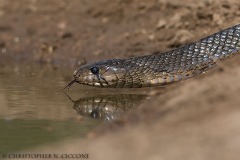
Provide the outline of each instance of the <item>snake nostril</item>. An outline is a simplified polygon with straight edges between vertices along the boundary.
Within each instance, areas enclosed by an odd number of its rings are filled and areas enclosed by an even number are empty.
[[[77,72],[77,71],[78,70],[74,71],[73,76],[76,76]]]

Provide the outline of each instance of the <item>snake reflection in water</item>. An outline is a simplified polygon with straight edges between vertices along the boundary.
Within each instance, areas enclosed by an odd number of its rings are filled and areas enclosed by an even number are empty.
[[[147,97],[147,95],[139,94],[100,94],[84,97],[79,98],[76,102],[74,99],[73,101],[71,97],[64,92],[65,94],[69,99],[69,100],[73,102],[73,107],[77,112],[80,115],[84,117],[89,117],[99,119],[105,119],[106,121],[110,121],[115,120],[124,115],[126,111],[132,109],[136,109],[138,105],[140,105]]]

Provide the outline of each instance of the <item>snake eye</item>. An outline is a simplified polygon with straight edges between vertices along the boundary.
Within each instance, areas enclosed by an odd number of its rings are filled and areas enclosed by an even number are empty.
[[[98,74],[99,72],[99,68],[97,67],[93,67],[90,69],[93,74]]]

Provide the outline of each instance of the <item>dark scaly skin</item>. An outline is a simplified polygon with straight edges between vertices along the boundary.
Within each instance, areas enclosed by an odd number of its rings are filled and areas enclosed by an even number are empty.
[[[155,55],[150,55],[125,59],[115,59],[98,62],[82,66],[74,72],[74,82],[87,85],[103,87],[116,87],[121,88],[126,87],[133,88],[163,85],[172,82],[188,78],[201,73],[207,70],[219,60],[223,60],[234,55],[240,51],[240,24],[239,24],[204,38],[194,43],[189,44],[173,50],[161,53],[160,52]],[[90,69],[94,67],[97,68],[98,72],[93,74]],[[66,88],[71,86],[70,83]]]

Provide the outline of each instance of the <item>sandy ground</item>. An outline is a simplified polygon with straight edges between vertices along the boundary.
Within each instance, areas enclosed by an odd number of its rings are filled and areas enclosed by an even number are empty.
[[[73,66],[101,59],[126,57],[147,54],[155,50],[168,50],[198,39],[227,27],[240,23],[240,3],[236,0],[221,0],[217,2],[212,0],[200,1],[192,1],[188,0],[180,1],[152,0],[148,1],[140,0],[121,0],[115,2],[108,0],[91,1],[85,0],[78,1],[74,0],[69,1],[65,0],[39,1],[34,0],[16,1],[0,0],[0,65],[3,66],[9,63],[27,62],[48,63],[58,66],[64,65]],[[130,112],[120,120],[93,133],[89,134],[89,138],[85,140],[76,139],[70,142],[64,142],[55,146],[48,146],[35,149],[31,152],[80,153],[89,153],[91,159],[146,159],[157,160],[161,159],[176,160],[230,160],[239,159],[240,147],[240,112],[239,108],[240,100],[240,68],[239,63],[240,59],[239,55],[219,64],[216,68],[202,75],[167,87],[167,93],[162,95],[157,94],[143,103],[137,112]]]
[[[220,0],[217,4],[214,0],[198,1],[185,0],[183,1],[151,0],[147,1],[143,0],[119,0],[114,2],[109,0],[87,1],[89,0],[50,0],[52,1],[44,0],[39,1],[35,0],[24,0],[20,1],[16,0],[0,0],[0,53],[5,59],[1,58],[0,64],[5,64],[6,58],[20,62],[27,60],[42,63],[77,65],[92,61],[110,58],[116,58],[147,54],[157,50],[163,51],[168,50],[198,39],[224,28],[237,24],[240,19],[239,1],[235,0]]]

